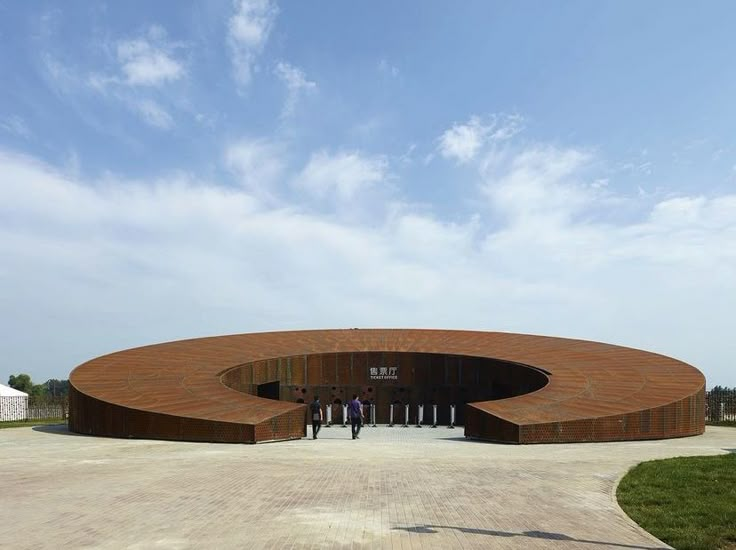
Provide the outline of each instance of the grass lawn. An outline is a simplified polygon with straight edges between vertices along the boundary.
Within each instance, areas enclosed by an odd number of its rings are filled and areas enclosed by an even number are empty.
[[[618,502],[625,512],[644,529],[678,550],[693,549],[711,550],[716,549],[736,549],[736,454],[703,457],[683,457],[642,463],[630,470],[618,486],[617,493]]]
[[[0,429],[6,428],[25,427],[29,427],[41,425],[58,424],[62,424],[66,423],[66,420],[56,418],[58,419],[42,419],[38,420],[18,421],[6,421],[0,422]]]

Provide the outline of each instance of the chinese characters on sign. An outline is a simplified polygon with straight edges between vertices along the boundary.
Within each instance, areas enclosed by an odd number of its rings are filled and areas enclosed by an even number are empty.
[[[398,380],[398,367],[396,366],[388,367],[383,366],[379,367],[369,367],[369,376],[371,380]]]

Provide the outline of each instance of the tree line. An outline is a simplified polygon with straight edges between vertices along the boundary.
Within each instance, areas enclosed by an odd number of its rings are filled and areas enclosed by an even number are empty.
[[[10,375],[7,385],[15,389],[26,393],[30,396],[38,398],[49,397],[64,397],[68,396],[69,388],[69,381],[65,379],[50,379],[40,384],[35,384],[28,374],[22,373],[17,375]]]

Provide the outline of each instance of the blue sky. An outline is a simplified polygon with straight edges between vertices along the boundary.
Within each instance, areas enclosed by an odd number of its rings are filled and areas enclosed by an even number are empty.
[[[0,2],[0,326],[1,376],[27,371],[37,381],[67,377],[73,366],[102,353],[165,340],[235,332],[336,327],[417,327],[516,331],[600,340],[655,351],[690,362],[705,372],[709,385],[736,385],[733,312],[736,308],[736,47],[733,3],[635,2],[465,2],[448,7],[444,2],[258,2]]]

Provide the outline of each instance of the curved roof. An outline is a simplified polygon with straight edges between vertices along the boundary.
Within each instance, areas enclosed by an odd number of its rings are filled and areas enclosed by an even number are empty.
[[[552,337],[493,332],[402,329],[345,329],[241,334],[179,341],[131,349],[96,358],[76,368],[70,375],[70,384],[79,394],[127,409],[202,420],[255,425],[304,406],[299,404],[263,399],[228,388],[219,380],[222,374],[233,367],[254,361],[305,354],[366,351],[438,353],[492,358],[536,367],[548,373],[549,384],[532,393],[506,399],[473,403],[473,407],[501,421],[519,426],[620,416],[677,403],[704,391],[705,379],[701,372],[686,363],[654,353],[601,343]]]

